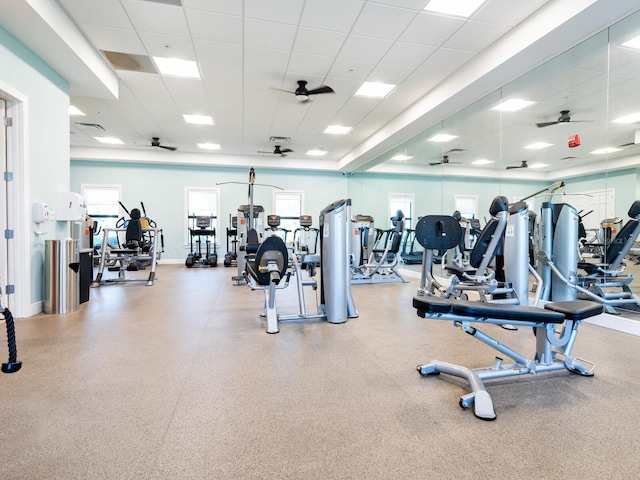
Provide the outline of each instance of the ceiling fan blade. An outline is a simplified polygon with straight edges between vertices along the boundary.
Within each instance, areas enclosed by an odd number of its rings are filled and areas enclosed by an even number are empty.
[[[517,169],[524,168],[526,167],[518,166],[507,166],[506,168],[507,170],[512,169]]]
[[[177,149],[177,147],[169,146],[158,145],[158,147],[168,150],[172,151],[176,151]]]
[[[552,122],[548,122],[536,123],[537,127],[544,127],[557,124],[561,122],[555,121],[550,121]]]
[[[434,166],[443,164],[442,160],[441,162],[437,162],[429,163],[430,166]]]
[[[267,88],[269,88],[271,90],[273,90],[288,93],[292,94],[295,93],[294,91],[290,90],[288,90],[271,86]]]
[[[257,153],[270,154],[274,154],[274,152],[272,151],[257,151]]]
[[[335,93],[333,89],[331,87],[323,85],[315,89],[309,90],[307,92],[308,95],[312,95],[326,93]]]
[[[283,153],[291,153],[294,151],[288,148],[284,148],[286,149],[281,149],[280,152]]]

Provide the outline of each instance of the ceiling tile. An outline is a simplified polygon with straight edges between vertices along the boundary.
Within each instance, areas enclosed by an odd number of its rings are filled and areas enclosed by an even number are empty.
[[[306,0],[304,11],[300,22],[300,26],[331,30],[346,33],[351,32],[354,24],[363,8],[364,4],[361,0]]]
[[[236,0],[182,0],[183,7],[187,9],[195,9],[205,11],[228,14],[241,16],[242,14],[243,2]]]
[[[396,85],[400,84],[410,75],[414,72],[413,68],[404,67],[388,65],[379,65],[374,68],[367,78],[367,81],[384,83]]]
[[[416,68],[422,64],[436,49],[436,47],[425,45],[403,42],[396,42],[385,55],[382,59],[380,63],[387,65],[393,65]]]
[[[373,63],[368,63],[352,60],[337,58],[334,63],[329,73],[329,76],[358,81],[365,81],[369,74],[376,65]]]
[[[404,32],[407,26],[417,14],[414,11],[372,3],[367,3],[352,30],[353,34],[390,39],[395,40]]]
[[[406,42],[415,43],[426,45],[440,46],[466,22],[463,19],[436,15],[424,12],[421,12],[409,25],[400,37],[399,40]]]
[[[192,79],[164,76],[163,75],[163,80],[176,104],[185,103],[194,105],[199,104],[207,105],[208,103],[207,98],[203,84],[200,79]]]
[[[457,50],[445,48],[440,48],[422,64],[420,68],[431,70],[441,70],[445,72],[452,73],[466,63],[476,56],[476,53],[467,51]]]
[[[379,4],[404,8],[418,11],[422,10],[429,0],[370,0],[369,3]]]
[[[154,56],[170,58],[177,58],[185,60],[196,60],[195,52],[193,47],[193,43],[190,38],[185,37],[171,36],[154,33],[144,32],[140,32],[140,37],[149,55]]]
[[[77,23],[84,23],[128,29],[132,27],[126,13],[119,0],[106,0],[98,2],[89,2],[85,0],[60,0],[59,2],[73,17]]]
[[[279,50],[290,51],[293,46],[296,30],[295,26],[253,19],[245,19],[244,26],[244,35],[245,45]]]
[[[193,41],[197,58],[199,62],[207,62],[221,64],[240,66],[242,65],[242,46],[238,44],[228,44],[224,43],[195,39]]]
[[[509,27],[488,23],[473,21],[468,21],[458,30],[444,43],[444,47],[461,50],[465,50],[479,52],[485,49],[491,44],[509,31]]]
[[[150,32],[187,37],[189,37],[189,31],[183,9],[179,7],[175,6],[150,2],[128,0],[124,0],[124,5],[128,16],[136,29],[142,32]]]
[[[247,18],[251,18],[289,24],[294,25],[298,24],[304,3],[297,0],[277,0],[273,1],[263,0],[244,0],[244,13]]]
[[[207,82],[219,82],[236,83],[241,84],[243,71],[241,67],[237,66],[218,64],[206,62],[199,62],[200,69],[203,80]]]
[[[306,77],[306,75],[313,75],[321,78],[325,76],[333,63],[333,57],[318,56],[314,55],[297,53],[293,53],[290,59],[288,69],[289,73],[298,73]]]
[[[528,0],[525,2],[519,2],[517,8],[513,8],[513,0],[489,0],[478,9],[471,19],[485,22],[513,27],[521,22],[538,10],[547,4],[550,0]]]
[[[132,54],[139,54],[146,55],[146,51],[138,35],[134,29],[130,29],[116,28],[107,26],[90,24],[81,24],[80,26],[84,32],[98,49],[102,50]]]
[[[385,39],[368,37],[356,35],[350,35],[345,42],[338,56],[340,59],[354,60],[371,63],[378,63],[388,50],[392,46],[393,42]]]
[[[294,46],[294,51],[299,53],[333,57],[337,55],[348,36],[343,33],[324,30],[300,27],[297,32],[296,38]]]
[[[285,72],[289,61],[289,52],[287,51],[247,46],[244,50],[244,61],[246,65],[250,65],[254,68],[276,70]]]
[[[241,17],[237,16],[206,12],[194,10],[187,10],[186,14],[191,34],[194,39],[215,41],[225,43],[238,44],[242,44],[243,21]]]

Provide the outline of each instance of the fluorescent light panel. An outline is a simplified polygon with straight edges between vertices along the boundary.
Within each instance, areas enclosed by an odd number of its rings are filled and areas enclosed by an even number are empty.
[[[306,154],[310,156],[323,156],[327,154],[328,152],[324,150],[321,150],[317,149],[315,150],[308,150]]]
[[[428,141],[435,142],[444,143],[442,142],[447,142],[456,138],[458,137],[456,135],[442,134],[438,134],[428,139]]]
[[[621,117],[617,119],[613,120],[613,123],[629,124],[639,122],[640,120],[640,112],[639,112],[632,114]]]
[[[514,112],[531,105],[535,104],[535,102],[521,99],[514,98],[505,101],[496,106],[491,108],[491,110],[503,111],[510,112]]]
[[[398,154],[392,157],[391,156],[391,160],[398,161],[405,161],[413,158],[413,157],[409,155]]]
[[[431,0],[424,8],[425,11],[429,11],[446,15],[460,16],[465,18],[470,16],[487,0]]]
[[[541,149],[549,147],[553,145],[545,142],[537,142],[528,145],[523,148],[527,149],[531,149],[534,150]]]
[[[221,148],[222,147],[218,144],[208,143],[198,143],[197,145],[200,149],[207,150],[220,150]]]
[[[395,85],[376,82],[364,82],[362,85],[354,95],[356,96],[360,96],[378,98],[384,98],[397,86]]]
[[[120,139],[113,137],[95,137],[93,138],[102,143],[109,144],[125,144]]]
[[[611,153],[620,151],[623,149],[612,147],[604,147],[606,148],[597,149],[590,152],[592,154],[597,154],[595,155]]]
[[[336,125],[332,125],[327,127],[324,133],[329,134],[345,135],[351,131],[352,127],[348,127]]]
[[[621,46],[640,50],[640,36],[637,36],[626,42],[622,44],[621,45]]]
[[[184,120],[188,123],[193,124],[209,125],[213,125],[213,119],[211,116],[199,115],[183,115]]]
[[[190,78],[200,78],[198,67],[196,62],[187,60],[169,58],[159,57],[153,57],[153,58],[160,73],[165,75],[169,75]]]
[[[485,165],[489,164],[494,163],[494,161],[485,159],[478,159],[478,160],[471,162],[471,164],[476,165]]]
[[[548,164],[540,163],[535,163],[537,164],[532,164],[527,167],[534,169],[535,169],[547,167],[549,166]]]
[[[70,105],[69,108],[69,115],[85,116],[85,114],[76,107],[72,105]]]

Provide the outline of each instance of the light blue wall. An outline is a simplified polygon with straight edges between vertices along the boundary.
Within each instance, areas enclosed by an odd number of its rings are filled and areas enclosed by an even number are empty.
[[[236,184],[216,185],[221,182],[248,182],[249,168],[202,167],[131,164],[74,160],[71,164],[71,191],[80,192],[82,184],[96,183],[120,185],[122,189],[122,201],[128,209],[136,207],[143,201],[150,218],[154,219],[164,232],[165,248],[163,259],[184,259],[188,253],[184,239],[185,191],[185,187],[218,188],[220,192],[220,232],[224,232],[229,223],[229,214],[236,215],[239,204],[248,204],[248,186]],[[316,227],[320,211],[335,200],[347,197],[347,178],[339,173],[302,172],[262,169],[257,167],[254,189],[254,204],[263,206],[267,214],[273,212],[273,196],[274,188],[257,184],[270,184],[289,190],[304,190],[304,213],[312,215]],[[225,250],[225,238],[219,234],[217,241]]]
[[[24,135],[28,142],[25,154],[30,192],[30,198],[26,199],[26,211],[31,215],[31,206],[34,201],[54,205],[56,191],[68,191],[70,174],[69,155],[69,102],[68,83],[40,59],[6,31],[0,27],[0,83],[8,92],[26,99]],[[67,225],[61,222],[51,222],[43,228],[49,233],[38,237],[33,231],[27,232],[30,236],[31,265],[30,269],[31,289],[30,297],[33,304],[43,300],[43,278],[44,240],[63,238],[68,234]],[[16,238],[17,243],[25,239]]]

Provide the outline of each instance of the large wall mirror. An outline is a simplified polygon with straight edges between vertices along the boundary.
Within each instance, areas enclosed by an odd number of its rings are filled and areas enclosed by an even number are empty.
[[[451,213],[462,200],[456,197],[477,197],[477,216],[484,217],[494,196],[505,195],[512,201],[519,200],[559,181],[565,181],[564,196],[558,199],[575,205],[578,210],[596,210],[584,220],[589,227],[596,227],[604,217],[616,215],[626,219],[626,211],[639,194],[638,173],[640,147],[640,38],[640,14],[634,14],[468,106],[383,154],[351,174],[349,190],[357,210],[366,209],[375,215],[386,217],[387,196],[392,193],[405,193],[415,197],[414,219],[428,213]],[[539,208],[535,197],[529,200],[533,208]]]

